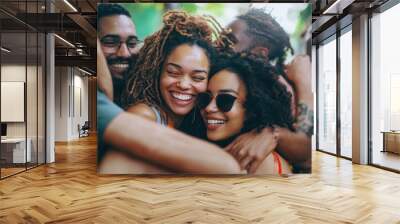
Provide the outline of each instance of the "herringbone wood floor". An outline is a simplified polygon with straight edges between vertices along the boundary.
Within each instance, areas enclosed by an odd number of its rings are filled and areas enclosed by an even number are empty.
[[[97,176],[96,171],[96,137],[90,137],[67,144],[58,144],[56,148],[57,163],[40,167],[7,179],[0,181],[0,223],[178,223],[374,223],[400,223],[400,175],[367,166],[352,165],[351,162],[318,152],[313,153],[313,173],[309,175],[297,175],[287,178],[270,176],[256,177],[237,177],[227,176],[223,177],[197,176],[176,177],[170,176],[155,177],[111,176]]]

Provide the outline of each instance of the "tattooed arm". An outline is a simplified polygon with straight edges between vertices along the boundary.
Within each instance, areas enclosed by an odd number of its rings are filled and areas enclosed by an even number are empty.
[[[297,56],[287,68],[288,77],[292,80],[295,85],[295,90],[297,97],[298,101],[297,106],[297,117],[295,126],[297,131],[304,132],[307,136],[311,137],[313,134],[314,113],[313,108],[313,95],[311,89],[311,62],[309,56]]]
[[[308,170],[311,166],[311,137],[313,133],[313,111],[305,104],[299,103],[298,107],[299,113],[295,127],[295,131],[292,131],[286,128],[282,128],[278,127],[275,129],[277,133],[278,137],[278,144],[277,151],[287,160],[294,166],[300,166],[304,169]]]
[[[287,75],[292,80],[295,85],[295,92],[297,100],[297,114],[294,132],[284,128],[277,128],[279,138],[277,151],[294,166],[299,166],[306,170],[311,168],[311,137],[313,134],[313,118],[314,114],[313,107],[313,95],[311,89],[311,64],[309,56],[297,56],[287,68]]]
[[[302,132],[306,134],[307,136],[311,137],[313,134],[313,129],[314,113],[312,108],[311,108],[306,104],[302,102],[299,102],[297,108],[298,108],[298,112],[297,121],[295,124],[295,127],[296,131]]]

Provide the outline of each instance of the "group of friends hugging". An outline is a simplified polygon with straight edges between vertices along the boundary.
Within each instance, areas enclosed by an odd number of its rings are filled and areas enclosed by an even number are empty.
[[[311,138],[313,131],[313,96],[311,90],[311,62],[307,55],[298,55],[289,63],[285,64],[287,55],[293,54],[289,36],[270,14],[261,9],[251,9],[239,16],[227,27],[223,27],[211,16],[191,15],[183,11],[170,10],[164,14],[162,27],[142,41],[137,37],[135,24],[128,11],[118,4],[100,4],[98,8],[98,131],[99,140],[98,159],[98,171],[103,174],[156,174],[173,173],[196,174],[274,174],[309,173],[311,169]]]

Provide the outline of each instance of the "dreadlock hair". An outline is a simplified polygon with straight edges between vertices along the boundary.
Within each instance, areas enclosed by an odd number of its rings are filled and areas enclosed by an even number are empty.
[[[290,40],[288,35],[276,20],[269,14],[265,13],[263,9],[257,9],[253,8],[244,14],[237,17],[239,19],[243,21],[247,24],[247,34],[253,39],[253,44],[252,48],[260,45],[269,49],[268,57],[270,61],[274,61],[278,74],[284,74],[284,64],[288,50],[293,55],[293,49],[291,45]]]
[[[266,127],[278,126],[293,129],[293,123],[294,119],[291,112],[291,95],[286,89],[278,80],[278,76],[275,68],[269,63],[258,55],[254,55],[248,52],[243,53],[229,54],[221,54],[218,58],[217,62],[212,66],[211,74],[215,74],[222,70],[228,70],[238,75],[239,77],[245,84],[247,92],[244,106],[246,110],[245,121],[241,133],[244,133],[253,130],[259,131]]]
[[[208,21],[205,17],[197,16],[191,16],[184,12],[180,11],[169,11],[164,15],[163,20],[164,25],[161,29],[145,39],[144,44],[139,53],[138,58],[133,70],[127,75],[127,88],[122,98],[124,107],[128,107],[137,103],[144,103],[155,107],[162,111],[163,101],[160,92],[159,85],[163,64],[170,53],[177,47],[183,44],[187,44],[191,46],[196,45],[203,49],[211,63],[214,54],[212,44],[212,37],[216,34],[213,29],[208,23]]]
[[[118,15],[124,15],[130,18],[131,18],[131,14],[122,6],[118,4],[112,3],[114,4],[106,4],[102,3],[98,5],[98,18],[97,20],[98,22],[104,17]],[[96,26],[99,27],[99,25]]]

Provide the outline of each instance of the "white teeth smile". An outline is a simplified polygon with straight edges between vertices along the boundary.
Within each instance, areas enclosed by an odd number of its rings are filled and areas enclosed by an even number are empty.
[[[114,64],[111,66],[121,69],[125,69],[129,67],[129,64]]]
[[[172,96],[175,98],[181,100],[187,101],[191,100],[193,96],[191,95],[186,94],[182,94],[174,92],[173,91]]]
[[[207,123],[210,124],[223,124],[226,122],[223,120],[207,120]]]

